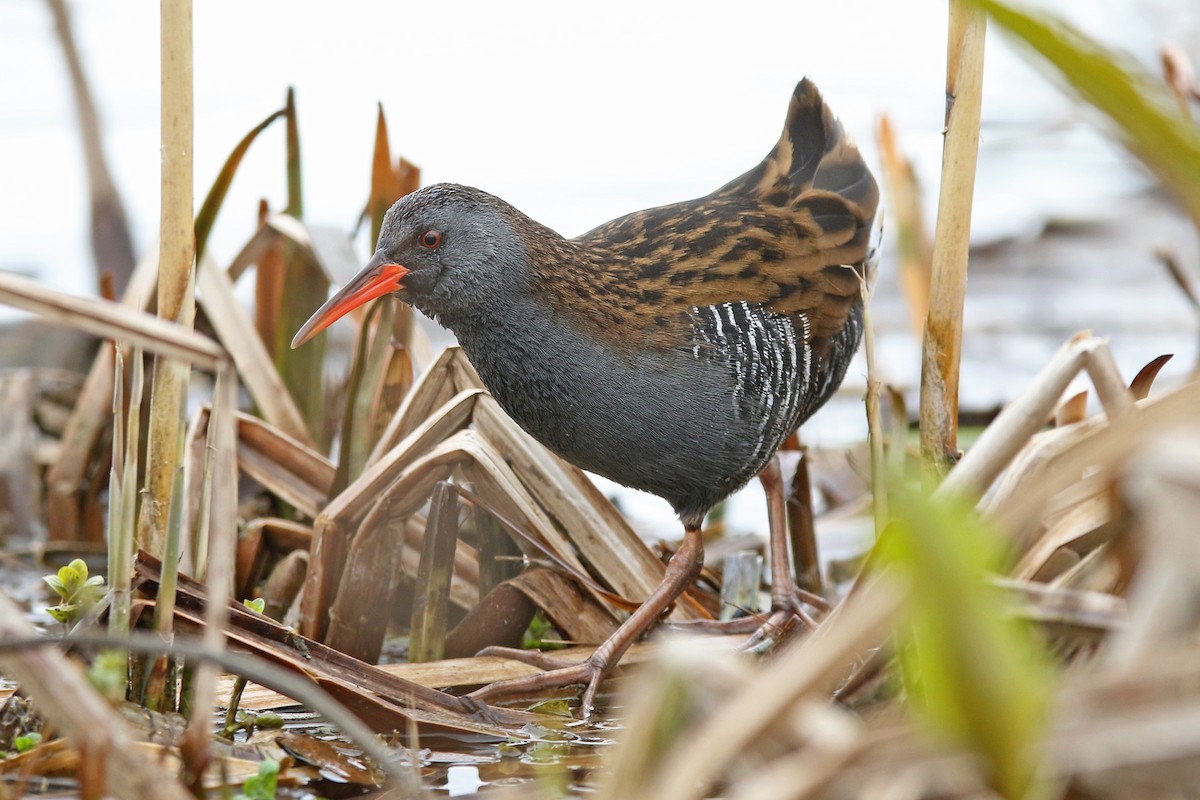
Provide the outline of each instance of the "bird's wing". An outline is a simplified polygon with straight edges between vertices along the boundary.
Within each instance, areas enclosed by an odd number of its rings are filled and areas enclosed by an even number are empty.
[[[811,82],[804,80],[795,89],[782,135],[765,159],[753,169],[705,197],[629,214],[598,227],[571,242],[585,257],[553,260],[573,274],[534,277],[554,303],[588,316],[597,328],[641,333],[647,343],[670,346],[681,315],[700,307],[735,302],[762,304],[772,312],[796,318],[803,314],[815,342],[840,332],[861,290],[861,274],[878,201],[878,189],[864,161]]]

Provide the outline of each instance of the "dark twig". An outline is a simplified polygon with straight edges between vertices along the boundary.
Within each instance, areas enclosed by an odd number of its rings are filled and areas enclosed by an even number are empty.
[[[265,660],[248,654],[208,648],[197,638],[176,635],[172,643],[167,643],[155,634],[133,632],[127,637],[118,638],[94,633],[76,633],[64,638],[22,637],[0,640],[0,652],[12,652],[42,647],[65,645],[73,647],[115,647],[150,654],[164,654],[214,665],[292,698],[323,716],[380,765],[393,781],[412,793],[419,790],[420,783],[410,764],[399,758],[383,744],[376,734],[321,687]]]

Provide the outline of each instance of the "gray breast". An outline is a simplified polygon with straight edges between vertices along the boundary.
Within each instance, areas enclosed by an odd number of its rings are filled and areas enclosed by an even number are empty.
[[[623,484],[667,498],[687,524],[697,524],[710,508],[759,472],[776,449],[814,407],[813,394],[830,380],[813,358],[806,325],[749,304],[733,303],[692,309],[685,343],[676,349],[616,348],[556,317],[542,305],[533,303],[458,334],[462,345],[497,401],[530,434],[572,463]]]

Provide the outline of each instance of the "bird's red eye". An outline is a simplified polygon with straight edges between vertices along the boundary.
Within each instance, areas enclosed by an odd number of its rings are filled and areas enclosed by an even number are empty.
[[[442,241],[442,235],[440,231],[434,230],[428,230],[421,235],[419,242],[422,246],[428,249],[433,249],[440,245]]]

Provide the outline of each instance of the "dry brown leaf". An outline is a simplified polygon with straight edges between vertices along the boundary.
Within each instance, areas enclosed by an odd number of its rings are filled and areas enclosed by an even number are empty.
[[[253,324],[234,295],[233,288],[226,275],[211,258],[205,257],[199,266],[197,280],[198,300],[219,339],[228,351],[248,392],[265,420],[298,441],[310,446],[312,442],[301,414],[279,375]]]
[[[1163,367],[1171,360],[1173,354],[1165,354],[1157,357],[1145,365],[1134,378],[1129,388],[1136,400],[1142,400],[1148,397],[1154,381]]]

